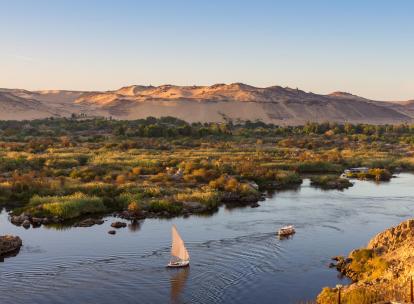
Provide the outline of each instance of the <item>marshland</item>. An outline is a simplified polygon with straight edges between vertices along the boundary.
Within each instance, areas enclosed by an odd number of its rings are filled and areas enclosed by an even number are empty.
[[[118,121],[108,119],[77,117],[70,119],[50,119],[21,122],[6,121],[0,122],[0,203],[17,215],[26,214],[36,218],[49,218],[61,222],[92,214],[101,215],[117,212],[125,216],[141,218],[159,216],[169,217],[179,215],[215,211],[220,204],[253,204],[264,198],[265,194],[277,190],[294,188],[300,185],[304,176],[310,176],[314,187],[343,189],[353,185],[348,180],[340,178],[340,174],[348,167],[367,166],[370,172],[350,177],[379,181],[389,180],[394,171],[411,170],[414,166],[412,147],[414,126],[404,125],[374,126],[370,125],[308,124],[298,127],[283,127],[256,122],[190,124],[171,117],[157,119],[152,117],[134,121]]]
[[[77,301],[85,301],[98,295],[101,303],[109,303],[113,300],[103,287],[109,286],[128,303],[138,296],[145,302],[164,301],[189,302],[239,302],[240,298],[253,303],[258,297],[265,303],[277,297],[280,301],[291,302],[314,299],[323,287],[350,282],[327,267],[331,256],[345,253],[363,245],[376,233],[408,217],[413,207],[409,189],[412,182],[414,127],[406,124],[377,126],[362,124],[309,123],[302,126],[277,126],[260,122],[190,123],[170,117],[123,121],[100,118],[76,117],[69,118],[56,118],[21,122],[13,121],[0,121],[0,197],[3,210],[0,220],[2,232],[22,236],[23,246],[18,256],[6,258],[2,264],[2,295],[19,303],[48,296],[51,302],[75,285]],[[171,272],[165,270],[169,245],[169,226],[176,223],[185,240],[193,262],[191,269]],[[281,240],[276,238],[276,230],[285,224],[295,224],[298,232],[292,239]],[[129,227],[116,229],[116,235],[108,235],[110,222],[124,221]],[[342,177],[344,170],[351,167],[367,167],[367,172]],[[18,297],[9,290],[12,285],[22,287]]]

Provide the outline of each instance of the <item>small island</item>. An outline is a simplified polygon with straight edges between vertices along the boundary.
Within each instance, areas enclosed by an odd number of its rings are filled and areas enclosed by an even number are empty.
[[[315,176],[311,177],[311,185],[324,190],[330,190],[332,189],[343,190],[353,186],[353,184],[349,179],[337,176],[325,175],[321,175],[323,176]]]

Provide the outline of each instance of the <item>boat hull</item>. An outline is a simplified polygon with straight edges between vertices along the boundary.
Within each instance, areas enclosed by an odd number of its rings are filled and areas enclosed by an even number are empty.
[[[178,262],[171,262],[165,267],[172,268],[177,268],[188,267],[189,265],[189,261],[182,261]]]

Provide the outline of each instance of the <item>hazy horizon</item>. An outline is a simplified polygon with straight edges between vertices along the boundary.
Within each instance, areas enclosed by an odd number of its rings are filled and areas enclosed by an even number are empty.
[[[280,1],[211,1],[204,3],[188,1],[173,2],[159,0],[151,2],[125,0],[114,3],[107,1],[26,1],[18,0],[11,3],[4,1],[0,13],[0,31],[4,42],[0,51],[0,87],[33,90],[112,90],[133,84],[154,85],[170,84],[179,85],[207,85],[240,82],[259,87],[280,85],[320,94],[342,91],[372,99],[393,101],[414,99],[414,61],[412,57],[414,50],[414,26],[410,20],[414,2],[402,0],[397,4],[386,1],[345,2],[315,1],[296,1],[287,3]]]

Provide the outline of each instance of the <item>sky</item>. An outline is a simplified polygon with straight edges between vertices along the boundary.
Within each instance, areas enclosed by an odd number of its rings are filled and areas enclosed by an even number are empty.
[[[410,0],[301,0],[249,0],[153,0],[149,1],[107,0],[0,0],[0,88],[98,90],[110,90],[133,84],[154,85],[168,84],[185,85],[206,85],[239,82],[261,87],[276,85],[287,86],[317,93],[325,94],[335,91],[343,91],[379,100],[403,100],[414,99],[414,1]]]

